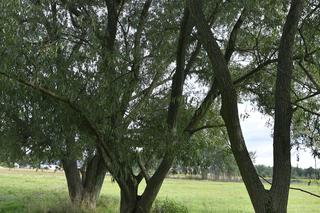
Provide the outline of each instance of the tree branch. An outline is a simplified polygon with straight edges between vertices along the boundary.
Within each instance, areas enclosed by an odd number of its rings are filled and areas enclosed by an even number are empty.
[[[308,194],[318,198],[320,198],[320,195],[318,195],[309,191],[299,188],[295,187],[289,187],[289,189],[293,190],[297,190]],[[267,183],[271,185],[272,185],[272,182],[268,181],[267,179],[260,175],[258,176],[265,181]]]
[[[141,161],[141,157],[139,154],[138,159],[138,164],[141,171],[142,176],[144,177],[147,184],[148,184],[148,183],[150,179],[150,177],[146,168],[143,164],[142,159]]]
[[[313,84],[316,88],[319,93],[320,91],[320,86],[313,77],[311,73],[304,67],[300,61],[299,60],[298,64],[300,67],[305,73],[309,79]]]
[[[244,20],[245,15],[246,13],[246,9],[243,9],[239,17],[232,30],[230,34],[229,40],[225,51],[224,57],[227,62],[231,60],[230,59],[235,49],[235,47],[237,36],[239,32],[241,26]]]
[[[67,98],[59,95],[47,89],[29,82],[22,79],[11,76],[5,73],[0,71],[0,74],[8,79],[30,88],[56,100],[65,104],[70,107],[73,111],[79,114],[83,121],[86,125],[91,133],[97,138],[98,146],[102,148],[106,153],[106,163],[108,164],[108,168],[110,168],[111,163],[114,159],[111,154],[109,150],[109,149],[105,143],[103,143],[103,140],[99,132],[95,126],[79,107],[77,106]]]
[[[211,128],[218,128],[225,127],[225,125],[223,124],[219,124],[215,125],[205,125],[201,127],[195,129],[189,130],[187,131],[189,131],[191,135],[195,133],[196,132],[206,129]]]
[[[316,92],[311,94],[296,100],[295,101],[293,104],[296,104],[300,102],[308,99],[318,95],[320,94],[320,91],[318,91]]]
[[[168,126],[170,130],[174,130],[176,127],[177,118],[179,110],[182,100],[183,85],[185,80],[185,72],[184,74],[185,66],[185,58],[187,45],[190,34],[193,26],[191,22],[189,11],[185,9],[180,31],[178,45],[176,63],[176,69],[175,73],[173,77],[171,89],[171,95],[167,119]]]
[[[149,9],[152,2],[152,0],[146,0],[143,6],[139,19],[137,30],[135,34],[134,41],[133,54],[134,58],[132,64],[132,70],[134,74],[135,79],[137,80],[139,75],[138,72],[139,72],[141,57],[141,42],[140,42],[142,34],[143,28],[143,27],[145,24],[148,14]]]
[[[320,113],[312,111],[313,110],[308,109],[303,106],[300,105],[296,103],[293,103],[291,104],[309,113],[320,117]]]

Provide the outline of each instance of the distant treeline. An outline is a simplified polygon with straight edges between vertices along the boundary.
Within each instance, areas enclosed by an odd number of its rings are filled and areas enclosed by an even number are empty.
[[[292,167],[291,172],[291,178],[303,178],[316,179],[320,179],[320,169],[316,169],[311,167],[303,169],[303,168],[296,167]],[[272,173],[273,167],[262,165],[257,165],[255,166],[258,173],[260,175],[264,177],[272,177]]]
[[[235,162],[231,163],[232,161],[220,161],[219,164],[212,164],[209,166],[205,167],[197,165],[187,165],[189,166],[179,164],[175,164],[170,171],[169,176],[177,178],[198,179],[206,179],[226,181],[240,181],[241,177],[238,169]],[[315,169],[311,167],[305,169],[297,167],[292,167],[291,173],[292,173],[291,179],[301,178],[312,179],[320,179],[320,169]],[[262,165],[255,165],[256,169],[259,175],[268,179],[272,178],[272,173],[273,167]],[[230,162],[227,165],[226,162]]]

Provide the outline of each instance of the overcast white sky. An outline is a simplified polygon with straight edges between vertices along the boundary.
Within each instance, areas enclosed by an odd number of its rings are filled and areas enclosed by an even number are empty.
[[[255,164],[263,164],[269,166],[273,166],[273,149],[272,145],[273,141],[271,136],[272,132],[272,127],[267,125],[268,120],[272,119],[271,117],[263,115],[257,111],[254,111],[252,106],[248,103],[238,104],[239,110],[239,114],[247,112],[250,116],[246,119],[241,119],[242,130],[246,141],[247,146],[249,151],[256,151],[256,160]],[[291,164],[296,167],[297,165],[302,168],[314,167],[314,159],[311,155],[309,150],[299,150],[299,163],[297,160],[297,153],[295,149],[292,149],[291,153]],[[273,120],[270,121],[273,123]]]

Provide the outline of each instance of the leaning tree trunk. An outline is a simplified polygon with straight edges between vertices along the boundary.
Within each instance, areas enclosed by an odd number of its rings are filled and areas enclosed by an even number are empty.
[[[67,181],[68,189],[71,202],[75,205],[80,206],[86,208],[95,209],[97,201],[99,197],[100,191],[102,187],[105,175],[107,170],[104,162],[99,155],[95,155],[88,163],[86,170],[82,174],[81,178],[80,173],[77,167],[77,161],[73,159],[63,159],[62,161]]]
[[[188,0],[188,6],[194,19],[198,32],[200,40],[206,50],[207,53],[215,72],[222,99],[221,114],[226,126],[231,144],[231,148],[234,155],[255,211],[260,213],[273,212],[286,213],[290,180],[290,129],[291,117],[290,88],[292,69],[292,50],[294,43],[294,39],[299,19],[301,15],[303,2],[302,0],[292,0],[291,7],[285,23],[279,49],[278,67],[276,93],[275,122],[274,149],[274,170],[273,183],[270,191],[265,190],[256,172],[246,147],[241,128],[238,114],[237,101],[237,96],[228,67],[219,46],[215,40],[202,12],[200,5],[202,1],[194,0]]]

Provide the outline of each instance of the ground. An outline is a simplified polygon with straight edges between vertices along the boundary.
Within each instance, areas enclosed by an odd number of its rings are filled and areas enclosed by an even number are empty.
[[[63,172],[41,171],[20,170],[14,169],[11,170],[0,168],[0,212],[6,213],[15,212],[13,213],[28,212],[69,212],[70,205],[68,203],[68,197],[66,183]],[[159,197],[159,203],[167,201],[172,201],[179,205],[187,207],[188,211],[192,213],[203,212],[203,213],[216,212],[253,212],[251,204],[243,183],[218,182],[193,180],[170,179],[166,179],[160,192]],[[320,204],[320,199],[298,191],[290,191],[288,213],[308,213],[319,212]],[[116,183],[113,183],[109,177],[107,177],[101,193],[102,196],[98,204],[97,212],[118,212],[119,190]],[[293,185],[298,187],[320,194],[320,185],[315,183],[308,187],[306,182]]]

